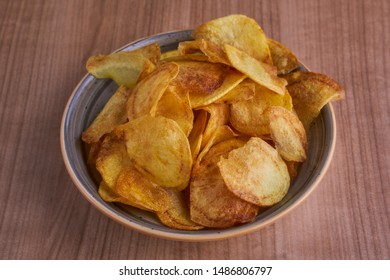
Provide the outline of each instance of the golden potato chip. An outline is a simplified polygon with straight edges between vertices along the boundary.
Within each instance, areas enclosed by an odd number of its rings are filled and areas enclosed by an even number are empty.
[[[175,91],[175,87],[168,87],[161,98],[158,102],[156,110],[155,116],[163,116],[167,118],[171,119],[177,122],[182,129],[184,133],[188,136],[192,129],[194,116],[190,104],[189,98],[187,92],[187,98],[181,98]]]
[[[203,110],[209,113],[209,116],[207,122],[206,127],[203,134],[201,148],[202,150],[206,144],[209,140],[211,136],[218,127],[229,123],[229,108],[228,104],[218,103],[214,103],[212,104],[198,108],[198,110]]]
[[[214,63],[220,63],[230,65],[229,61],[224,50],[222,46],[203,39],[199,39],[192,41],[186,41],[179,43],[178,50],[180,55],[184,56],[195,55],[201,57],[201,55],[205,56],[207,61]]]
[[[259,61],[267,63],[272,63],[266,36],[261,28],[254,19],[241,15],[230,15],[209,21],[197,27],[192,34],[195,39],[203,39],[221,46],[228,44],[245,52]]]
[[[290,178],[286,164],[275,149],[260,138],[253,137],[242,147],[231,151],[226,158],[222,158],[217,164],[221,175],[229,190],[237,196],[244,200],[262,207],[272,206],[281,200],[287,193],[290,183]]]
[[[137,80],[137,83],[144,79],[146,77],[150,74],[155,70],[157,66],[149,60],[146,60],[141,71],[139,76]]]
[[[247,202],[241,199],[229,191],[218,169],[217,163],[221,157],[225,155],[232,150],[240,147],[246,143],[237,139],[231,139],[220,143],[211,148],[209,152],[205,156],[199,165],[195,165],[190,186],[190,214],[191,220],[206,227],[217,228],[225,228],[240,224],[249,222],[254,220],[259,210],[258,206]]]
[[[283,76],[288,82],[287,88],[292,97],[294,108],[299,118],[302,122],[305,128],[307,129],[313,121],[320,113],[321,109],[328,103],[332,101],[344,98],[344,91],[338,83],[329,77],[320,73],[297,71]]]
[[[131,88],[135,85],[144,66],[145,61],[149,60],[155,64],[160,60],[160,47],[155,43],[129,52],[119,52],[106,55],[98,55],[90,57],[87,62],[86,65],[88,72],[97,78],[106,78],[114,80],[119,85],[124,85]]]
[[[193,127],[188,138],[190,146],[193,162],[195,162],[197,158],[200,151],[202,142],[204,129],[205,129],[208,115],[207,111],[201,110],[195,112],[196,116],[194,122]]]
[[[266,109],[265,113],[268,117],[270,122],[269,124],[271,133],[271,137],[275,143],[276,149],[284,160],[291,161],[302,162],[306,160],[307,156],[307,143],[306,132],[301,122],[296,114],[280,106],[272,106]]]
[[[297,58],[293,52],[284,45],[281,43],[277,41],[270,38],[267,39],[273,64],[274,65],[276,66],[278,75],[281,74],[286,74],[291,72],[296,69],[300,66],[300,64]]]
[[[258,84],[263,86],[281,95],[285,95],[285,86],[287,85],[287,81],[277,76],[274,67],[265,63],[260,62],[246,53],[232,46],[228,45],[224,45],[224,48],[230,63],[234,68],[246,75]]]
[[[238,136],[228,125],[224,125],[216,128],[211,135],[209,139],[205,144],[203,148],[199,154],[196,162],[200,162],[205,155],[207,154],[211,147],[219,143],[233,138],[237,136]]]
[[[286,165],[289,173],[290,178],[290,182],[291,182],[297,177],[298,173],[298,171],[302,163],[298,162],[291,161],[287,161],[285,160]]]
[[[256,84],[255,89],[255,94],[253,99],[236,102],[230,105],[230,122],[233,127],[240,132],[250,136],[259,136],[263,137],[266,135],[270,134],[269,122],[269,118],[264,112],[269,106],[281,106],[291,110],[292,108],[292,102],[291,97],[287,91],[283,96],[275,93],[266,88]]]
[[[165,52],[161,54],[160,60],[165,60],[169,58],[178,56],[179,54],[179,53],[178,49],[173,49],[175,50],[172,50]]]
[[[233,103],[241,101],[245,101],[249,100],[253,98],[255,94],[255,84],[252,80],[248,79],[245,79],[222,97],[215,102],[222,102]]]
[[[164,63],[157,67],[155,71],[154,71],[142,80],[134,87],[133,91],[128,100],[127,105],[127,109],[128,119],[131,120],[144,115],[154,115],[155,113],[158,102],[165,91],[168,87],[170,83],[177,75],[179,71],[179,66],[175,63],[172,62],[168,63]]]
[[[134,166],[130,166],[122,171],[118,177],[114,190],[118,195],[126,199],[127,204],[128,204],[141,209],[146,209],[153,212],[166,211],[170,206],[170,198],[164,188],[157,186],[153,184],[140,173]]]
[[[96,160],[98,156],[104,137],[102,137],[99,141],[92,143],[87,147],[87,152],[88,156],[87,161],[88,164],[93,166],[96,165]]]
[[[127,123],[117,127],[113,132],[120,138],[124,139],[126,143],[127,153],[131,159],[135,162],[135,165],[140,172],[154,183],[160,186],[167,187],[186,187],[189,180],[192,166],[192,157],[188,139],[178,124],[172,120],[161,116],[155,117],[147,115],[132,120]]]
[[[178,61],[177,63],[181,67],[179,73],[173,83],[177,87],[189,91],[190,101],[192,108],[196,108],[207,105],[220,98],[244,79],[245,75],[233,69],[229,69],[229,67],[225,65],[206,62],[194,61]]]
[[[126,146],[123,140],[117,138],[113,135],[109,134],[105,138],[100,148],[96,161],[96,167],[102,178],[109,188],[113,189],[122,170],[127,168],[132,165],[131,160],[127,153]]]
[[[104,107],[98,115],[93,121],[90,125],[82,134],[82,140],[87,143],[91,144],[99,141],[100,138],[104,135],[111,132],[117,125],[122,124],[127,120],[126,104],[131,92],[128,88],[124,86],[120,86],[118,89],[108,101]]]
[[[99,186],[98,192],[100,196],[104,201],[109,202],[118,202],[124,204],[133,206],[143,210],[149,211],[151,210],[147,209],[140,205],[136,204],[117,194],[111,189],[108,187],[104,181],[102,181]]]
[[[200,225],[192,221],[191,221],[188,207],[183,196],[182,192],[170,189],[165,189],[169,197],[171,202],[169,207],[166,211],[162,212],[157,212],[157,215],[161,222],[165,225],[172,228],[184,230],[198,230],[204,227]]]

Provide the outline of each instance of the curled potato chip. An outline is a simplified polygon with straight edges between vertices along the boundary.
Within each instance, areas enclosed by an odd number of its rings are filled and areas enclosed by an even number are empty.
[[[252,80],[248,79],[245,79],[236,86],[216,102],[219,102],[234,103],[236,102],[249,100],[253,98],[255,94],[255,84]]]
[[[176,92],[174,87],[168,87],[158,102],[156,110],[155,116],[163,116],[167,118],[171,119],[177,122],[182,129],[184,133],[188,136],[192,129],[194,116],[190,104],[189,98],[187,93],[187,98],[183,97],[182,99]]]
[[[132,120],[127,123],[117,127],[114,132],[118,137],[125,140],[128,155],[134,161],[137,168],[143,175],[159,186],[168,187],[186,187],[189,180],[192,166],[192,157],[188,139],[178,124],[173,120],[160,116],[154,117],[147,115]]]
[[[220,143],[211,148],[199,165],[195,165],[190,186],[190,214],[191,220],[206,227],[217,228],[227,228],[235,225],[252,221],[257,215],[259,208],[256,206],[241,199],[229,191],[218,169],[217,163],[223,155],[225,155],[232,150],[242,146],[246,143],[235,138]]]
[[[180,67],[179,73],[172,83],[175,86],[189,92],[190,101],[192,108],[195,108],[206,105],[212,102],[222,96],[242,80],[245,76],[225,65],[198,61],[178,61],[177,63]]]
[[[203,107],[198,108],[198,110],[203,110],[209,113],[209,117],[203,134],[201,148],[202,150],[206,144],[209,140],[211,136],[218,127],[229,123],[229,108],[228,104],[218,103],[214,103]]]
[[[276,148],[277,150],[284,160],[302,162],[306,160],[307,156],[307,143],[306,132],[301,122],[297,116],[292,112],[282,107],[278,106],[272,106],[267,109],[265,113],[268,117],[270,122],[269,125],[270,125],[271,137],[275,143]]]
[[[106,55],[98,55],[90,57],[87,62],[86,65],[88,72],[97,78],[106,78],[114,80],[119,85],[124,85],[130,88],[134,86],[137,81],[146,61],[149,60],[155,64],[160,60],[160,47],[155,43],[129,52],[119,52]]]
[[[153,72],[143,79],[134,87],[133,91],[128,100],[127,105],[127,114],[129,120],[145,115],[154,115],[155,113],[158,102],[165,91],[168,87],[170,83],[177,75],[179,71],[179,66],[175,63],[171,62],[162,64],[156,68]]]
[[[216,128],[211,135],[208,141],[206,142],[197,159],[197,162],[200,162],[206,154],[207,154],[211,147],[223,141],[225,141],[233,138],[237,136],[237,135],[228,125],[224,125]]]
[[[208,114],[205,110],[200,110],[195,112],[196,116],[194,122],[193,127],[188,138],[190,146],[193,162],[195,162],[197,158],[200,151],[202,142],[204,129],[205,129],[207,120]]]
[[[271,106],[282,106],[289,110],[292,110],[292,102],[291,97],[287,91],[283,96],[277,94],[262,86],[256,85],[255,90],[255,94],[252,99],[236,102],[230,105],[230,122],[233,127],[240,132],[250,136],[264,136],[270,134],[269,121],[269,117],[264,113],[267,108]]]
[[[119,175],[114,190],[117,194],[125,199],[126,204],[142,209],[154,212],[165,211],[169,208],[170,199],[167,193],[164,188],[157,186],[153,184],[138,171],[134,166],[130,166],[122,171]]]
[[[302,122],[305,128],[307,129],[313,121],[320,113],[321,109],[328,103],[332,101],[344,98],[344,91],[338,83],[329,77],[320,73],[297,71],[283,76],[288,82],[287,88],[292,98],[294,108],[299,118]]]
[[[286,74],[291,72],[296,69],[300,66],[300,64],[297,58],[291,50],[281,43],[273,39],[269,38],[267,39],[273,64],[274,65],[276,66],[278,75],[281,74]]]
[[[96,159],[96,167],[102,178],[109,188],[113,189],[122,170],[127,168],[132,165],[131,160],[127,153],[126,146],[123,140],[116,138],[114,135],[110,134],[105,137],[105,138],[101,145],[100,150]]]
[[[108,101],[104,107],[98,115],[93,121],[90,125],[82,134],[82,140],[87,143],[91,144],[99,141],[102,136],[113,131],[116,126],[124,123],[127,119],[126,104],[129,97],[131,93],[131,90],[124,86],[120,86],[118,89]]]
[[[224,181],[230,191],[242,199],[249,202],[263,207],[272,206],[281,200],[286,194],[289,188],[290,180],[288,170],[285,163],[276,150],[260,138],[253,137],[242,147],[231,151],[226,158],[221,158],[217,165]]]
[[[276,74],[276,72],[273,66],[261,62],[252,57],[246,53],[232,46],[228,45],[224,45],[224,48],[227,55],[230,63],[234,68],[243,73],[257,83],[281,95],[285,95],[285,87],[287,83],[283,78],[279,78]]]
[[[189,210],[182,193],[176,190],[166,189],[166,192],[170,200],[169,206],[166,211],[161,212],[157,212],[157,215],[161,222],[165,225],[172,228],[184,230],[198,230],[204,227],[192,221],[190,218]]]
[[[214,63],[220,63],[230,65],[229,61],[224,50],[222,46],[203,39],[198,39],[193,41],[186,41],[179,43],[178,49],[179,53],[184,56],[189,55],[201,55],[205,56],[207,61]]]
[[[271,58],[266,36],[261,28],[254,19],[248,17],[243,15],[239,15],[231,15],[215,19],[207,22],[197,27],[192,34],[195,39],[203,39],[221,46],[228,44],[233,46],[247,53],[259,61],[267,63],[271,63]]]

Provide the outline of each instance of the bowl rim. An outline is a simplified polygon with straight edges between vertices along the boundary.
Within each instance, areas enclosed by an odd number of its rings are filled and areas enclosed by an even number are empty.
[[[249,224],[244,228],[234,227],[227,230],[221,229],[215,232],[207,233],[203,235],[194,235],[189,231],[175,232],[161,231],[138,224],[117,215],[108,208],[103,206],[101,202],[97,200],[90,194],[76,175],[75,171],[72,167],[70,158],[65,143],[65,131],[69,110],[74,98],[80,87],[87,79],[93,77],[87,73],[78,83],[74,89],[67,102],[62,116],[60,130],[60,145],[63,161],[67,171],[73,183],[87,201],[102,213],[111,219],[127,227],[148,235],[170,240],[198,242],[219,240],[244,235],[256,231],[273,223],[284,216],[289,213],[297,207],[311,194],[321,181],[326,174],[332,160],[335,148],[337,131],[335,114],[332,104],[328,103],[325,107],[330,115],[331,124],[330,125],[333,129],[330,138],[330,144],[327,149],[328,153],[324,157],[321,171],[313,180],[309,187],[284,210],[261,222]],[[184,29],[160,33],[142,38],[129,43],[113,51],[116,52],[126,48],[143,42],[151,38],[157,38],[181,32],[186,33],[193,31],[190,29]]]

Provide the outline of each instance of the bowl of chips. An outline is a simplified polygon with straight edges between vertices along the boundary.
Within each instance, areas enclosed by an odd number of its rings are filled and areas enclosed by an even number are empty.
[[[222,239],[251,232],[274,222],[298,205],[314,190],[327,170],[334,151],[336,136],[335,116],[330,102],[342,98],[344,93],[341,87],[326,75],[309,71],[286,46],[266,36],[261,28],[254,20],[243,15],[231,15],[207,22],[191,30],[182,30],[159,34],[135,41],[110,54],[90,56],[86,64],[88,73],[75,88],[65,108],[61,128],[61,149],[65,165],[74,183],[84,197],[99,210],[117,222],[146,234],[175,240],[198,241]]]

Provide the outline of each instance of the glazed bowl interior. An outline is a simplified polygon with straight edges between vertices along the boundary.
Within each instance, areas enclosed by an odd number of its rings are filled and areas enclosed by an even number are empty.
[[[108,203],[102,200],[97,192],[99,183],[96,174],[87,164],[86,146],[81,140],[81,133],[86,129],[103,107],[108,100],[117,89],[117,85],[112,80],[97,79],[88,74],[79,83],[72,94],[64,111],[61,128],[61,149],[65,165],[74,183],[83,196],[94,206],[109,217],[118,222],[133,229],[155,236],[176,240],[197,241],[215,240],[239,235],[251,232],[267,225],[273,222],[291,210],[306,198],[318,184],[328,168],[333,154],[336,137],[335,117],[331,104],[326,105],[322,110],[320,115],[307,132],[309,146],[308,159],[301,167],[298,175],[291,185],[288,193],[281,202],[258,215],[254,222],[227,229],[206,229],[198,231],[190,231],[171,229],[161,224],[153,214],[128,206],[117,203]],[[192,40],[191,29],[160,34],[139,40],[123,47],[117,51],[129,51],[157,42],[163,52],[175,49],[180,41]]]

